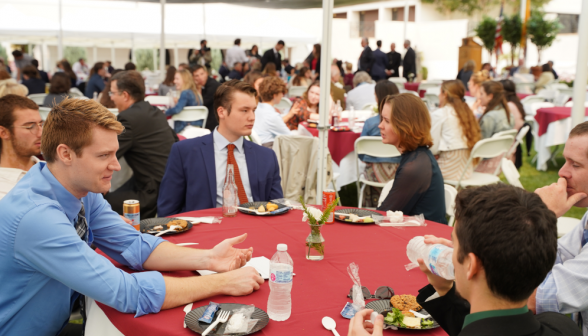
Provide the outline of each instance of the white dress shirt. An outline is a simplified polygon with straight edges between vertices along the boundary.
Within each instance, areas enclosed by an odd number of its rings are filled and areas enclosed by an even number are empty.
[[[245,52],[240,46],[236,45],[234,45],[234,46],[227,50],[226,53],[225,62],[229,68],[229,69],[233,69],[235,63],[239,62],[243,63],[248,61],[248,57],[247,57]]]
[[[0,200],[26,175],[27,171],[22,170],[17,168],[8,168],[0,167]],[[41,160],[33,156],[32,159],[35,163],[35,164]]]
[[[466,139],[463,133],[460,122],[454,109],[450,104],[446,104],[445,106],[435,111],[431,114],[431,134],[433,141],[433,145],[430,149],[432,153],[436,155],[441,151],[448,151],[468,148]]]
[[[349,110],[351,106],[356,110],[360,110],[368,104],[376,104],[375,91],[375,84],[365,82],[360,84],[356,87],[347,93],[346,103],[347,105],[346,109]]]
[[[226,176],[228,155],[228,150],[227,146],[231,143],[218,132],[218,128],[213,131],[214,152],[215,162],[217,195],[216,202],[216,207],[222,207],[223,201],[223,190]],[[233,142],[235,146],[234,152],[234,156],[240,172],[241,180],[249,202],[253,201],[249,180],[246,158],[243,147],[244,138],[240,137],[237,141]]]
[[[264,103],[259,103],[255,112],[255,121],[253,129],[256,132],[260,139],[262,144],[274,141],[275,137],[279,135],[287,135],[292,134],[284,122],[282,118],[270,104]]]
[[[79,75],[79,74],[83,74],[87,76],[89,74],[88,67],[87,65],[83,65],[83,67],[79,61],[73,64],[72,69],[73,72]]]

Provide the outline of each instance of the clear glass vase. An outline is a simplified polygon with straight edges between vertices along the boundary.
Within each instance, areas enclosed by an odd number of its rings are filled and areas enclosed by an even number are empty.
[[[310,229],[311,227],[311,232],[306,239],[306,259],[316,261],[324,259],[324,239],[321,233],[322,224],[318,225],[314,225],[309,223]]]

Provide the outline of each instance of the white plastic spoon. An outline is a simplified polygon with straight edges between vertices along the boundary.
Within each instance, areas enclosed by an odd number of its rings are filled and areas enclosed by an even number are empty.
[[[324,318],[323,316],[322,322],[323,326],[328,330],[332,331],[335,336],[340,336],[337,331],[336,328],[336,322],[331,318],[327,316],[325,316]]]

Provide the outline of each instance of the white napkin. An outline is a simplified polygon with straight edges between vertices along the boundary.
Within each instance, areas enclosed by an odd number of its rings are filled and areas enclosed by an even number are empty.
[[[188,221],[194,223],[202,223],[213,224],[215,217],[211,217],[213,216],[209,217],[174,217],[176,218]]]
[[[263,256],[257,257],[251,259],[244,267],[250,266],[255,268],[259,272],[263,279],[269,279],[270,269],[270,260]],[[196,270],[203,276],[213,274],[217,273],[209,270]]]

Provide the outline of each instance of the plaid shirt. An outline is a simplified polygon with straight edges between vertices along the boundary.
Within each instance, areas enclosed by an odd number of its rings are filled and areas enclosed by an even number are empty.
[[[588,336],[588,246],[586,243],[588,240],[588,212],[573,230],[558,240],[558,252],[555,264],[552,270],[543,282],[539,287],[536,294],[537,314],[549,311],[558,312],[564,314],[573,314],[574,320],[581,322],[584,336]]]

